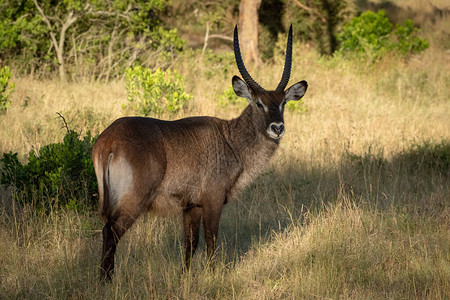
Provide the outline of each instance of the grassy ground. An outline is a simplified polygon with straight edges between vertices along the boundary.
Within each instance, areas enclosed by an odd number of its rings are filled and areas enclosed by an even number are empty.
[[[214,270],[205,267],[204,244],[200,245],[191,273],[181,274],[182,250],[181,219],[150,216],[140,219],[119,244],[115,278],[111,284],[105,286],[98,283],[102,225],[97,215],[70,211],[54,211],[46,216],[29,207],[17,207],[6,192],[2,193],[0,212],[0,293],[2,299],[69,298],[101,299],[106,298],[235,298],[243,299],[322,298],[352,298],[356,299],[413,298],[450,299],[450,134],[449,109],[450,83],[449,52],[432,39],[431,47],[422,54],[406,59],[390,55],[375,65],[338,58],[323,60],[308,46],[295,45],[291,84],[305,78],[310,85],[304,100],[306,111],[286,113],[287,132],[275,157],[265,173],[243,192],[239,200],[227,205],[221,219],[219,246]],[[10,111],[0,117],[0,151],[18,151],[23,157],[30,149],[61,140],[65,132],[55,112],[61,112],[76,131],[99,133],[123,112],[121,105],[126,102],[126,90],[123,81],[109,83],[77,82],[64,86],[55,81],[41,81],[28,78],[15,78],[16,86]],[[238,73],[232,61],[213,62],[197,57],[179,58],[173,65],[186,76],[186,87],[195,96],[187,111],[180,115],[166,118],[196,115],[212,115],[225,118],[237,117],[242,106],[237,105],[224,108],[217,104],[219,96],[230,84],[231,76]],[[282,63],[266,63],[258,69],[248,67],[254,78],[267,88],[275,87],[281,74]]]

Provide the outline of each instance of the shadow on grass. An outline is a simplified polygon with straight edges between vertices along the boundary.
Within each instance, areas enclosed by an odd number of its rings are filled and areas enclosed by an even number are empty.
[[[1,215],[0,234],[5,245],[1,248],[4,252],[1,256],[2,265],[0,269],[0,294],[2,299],[26,299],[49,298],[69,298],[84,299],[83,291],[98,282],[98,273],[97,266],[101,249],[99,234],[95,229],[97,225],[97,219],[92,217],[92,214],[79,214],[69,211],[53,211],[49,213],[38,211],[28,205],[23,207],[16,207],[11,215]]]
[[[291,226],[301,224],[305,213],[318,214],[329,206],[342,201],[341,195],[348,195],[352,202],[358,205],[363,205],[371,210],[388,211],[393,208],[405,212],[421,213],[430,215],[441,213],[449,196],[450,178],[450,141],[444,141],[438,144],[428,143],[413,146],[388,159],[381,151],[374,152],[370,149],[363,155],[345,153],[338,162],[324,166],[315,166],[309,162],[301,161],[293,163],[285,162],[280,171],[270,170],[261,176],[243,192],[237,201],[233,201],[225,206],[220,222],[217,259],[227,265],[232,265],[237,262],[252,248],[270,241],[273,232],[282,232]],[[129,233],[131,241],[134,253],[130,266],[147,260],[156,260],[151,268],[163,270],[168,265],[181,271],[183,252],[183,242],[181,221],[155,219],[151,216],[141,223],[153,228],[149,234],[158,236],[151,241],[134,240],[132,229]],[[197,270],[206,264],[205,247],[202,230],[200,243],[193,262],[194,266]]]
[[[348,195],[355,204],[367,206],[371,209],[385,211],[393,208],[408,212],[428,214],[440,214],[446,206],[445,199],[449,198],[450,176],[450,140],[435,144],[427,142],[404,150],[389,159],[380,151],[374,154],[370,148],[364,156],[345,152],[340,161],[332,165],[313,167],[306,162],[287,163],[282,172],[273,171],[260,176],[242,195],[239,201],[227,205],[221,220],[221,239],[230,262],[246,253],[258,241],[270,239],[272,231],[281,232],[293,224],[298,224],[305,212],[318,213],[326,207],[340,201],[340,194]]]
[[[304,213],[320,213],[328,206],[339,202],[342,194],[348,195],[355,204],[367,206],[371,209],[383,211],[394,208],[402,210],[405,214],[418,212],[430,216],[441,213],[449,196],[450,178],[450,141],[444,141],[438,144],[426,143],[414,146],[388,158],[380,151],[374,152],[370,149],[363,155],[345,153],[340,160],[332,164],[320,166],[307,161],[285,162],[264,174],[245,190],[238,201],[232,202],[225,207],[220,226],[218,259],[228,266],[237,262],[252,248],[264,244],[272,238],[272,232],[282,232],[291,226],[301,224]],[[37,220],[23,220],[28,243],[17,245],[18,249],[24,248],[24,254],[15,256],[20,260],[26,261],[37,259],[32,252],[51,247],[63,247],[60,251],[46,250],[41,253],[42,261],[22,268],[16,276],[17,283],[2,287],[11,298],[35,298],[42,294],[54,299],[63,294],[68,298],[85,298],[90,291],[98,295],[108,290],[98,284],[98,267],[101,249],[101,224],[97,216],[72,214],[62,220],[69,220],[65,226],[58,225],[61,221]],[[180,219],[160,219],[151,216],[139,222],[129,231],[119,245],[117,256],[117,276],[122,289],[132,288],[134,282],[148,283],[149,276],[156,289],[166,289],[169,294],[180,285],[183,251]],[[194,272],[201,273],[206,263],[203,238],[194,259]],[[45,257],[46,255],[57,255],[58,259]],[[170,288],[167,282],[173,282]],[[55,213],[55,218],[61,217]]]

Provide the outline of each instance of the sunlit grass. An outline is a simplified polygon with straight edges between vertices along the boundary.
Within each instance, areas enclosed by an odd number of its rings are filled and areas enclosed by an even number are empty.
[[[191,272],[182,274],[183,241],[180,217],[166,218],[151,216],[139,219],[119,243],[115,277],[110,285],[98,284],[102,224],[96,213],[76,213],[72,211],[55,210],[45,214],[13,202],[7,193],[2,193],[0,215],[0,294],[2,299],[69,298],[97,299],[110,298],[226,298],[253,299],[352,298],[356,299],[413,298],[450,299],[450,192],[449,155],[450,131],[449,112],[450,82],[449,53],[432,43],[432,47],[420,55],[404,58],[391,55],[375,64],[341,58],[323,59],[310,47],[296,44],[290,85],[304,79],[310,84],[304,99],[305,112],[287,112],[285,118],[287,131],[275,156],[265,172],[233,202],[227,205],[222,215],[215,269],[206,267],[203,240],[194,258]],[[12,107],[0,119],[0,150],[18,152],[22,157],[30,150],[62,139],[66,131],[56,112],[63,114],[72,130],[97,134],[123,114],[122,104],[126,102],[126,89],[123,80],[108,83],[74,82],[64,86],[55,81],[41,81],[29,78],[15,78],[16,90],[12,96]],[[173,65],[185,76],[187,90],[195,97],[183,114],[162,116],[169,119],[195,115],[209,115],[230,119],[240,114],[241,105],[219,106],[216,99],[229,87],[232,75],[238,73],[233,64],[226,72],[218,67],[211,68],[200,56],[186,56],[178,59]],[[266,88],[276,87],[283,67],[275,57],[275,63],[268,62],[258,68],[248,67],[252,76]]]

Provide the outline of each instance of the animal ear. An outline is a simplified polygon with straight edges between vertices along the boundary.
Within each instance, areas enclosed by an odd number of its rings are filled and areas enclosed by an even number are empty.
[[[293,85],[284,92],[284,101],[286,102],[292,100],[296,100],[296,101],[302,98],[306,92],[308,86],[307,82],[303,80]]]
[[[232,85],[235,92],[237,96],[248,99],[248,100],[250,103],[254,100],[252,100],[252,95],[251,91],[249,87],[242,79],[237,76],[233,76],[232,81]]]

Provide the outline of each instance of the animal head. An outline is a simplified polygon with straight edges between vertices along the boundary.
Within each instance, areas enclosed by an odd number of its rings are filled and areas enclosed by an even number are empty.
[[[293,100],[297,101],[303,97],[307,89],[307,82],[304,80],[296,83],[287,89],[285,89],[289,81],[292,62],[292,25],[291,25],[288,36],[284,69],[281,80],[277,87],[274,91],[268,91],[261,87],[250,75],[244,65],[240,51],[237,26],[234,31],[234,50],[236,62],[240,73],[243,79],[237,76],[232,77],[232,86],[237,96],[245,98],[248,100],[252,110],[252,117],[254,125],[261,132],[271,139],[278,141],[283,135],[285,131],[284,120],[283,116],[284,112],[285,104],[289,101]]]

